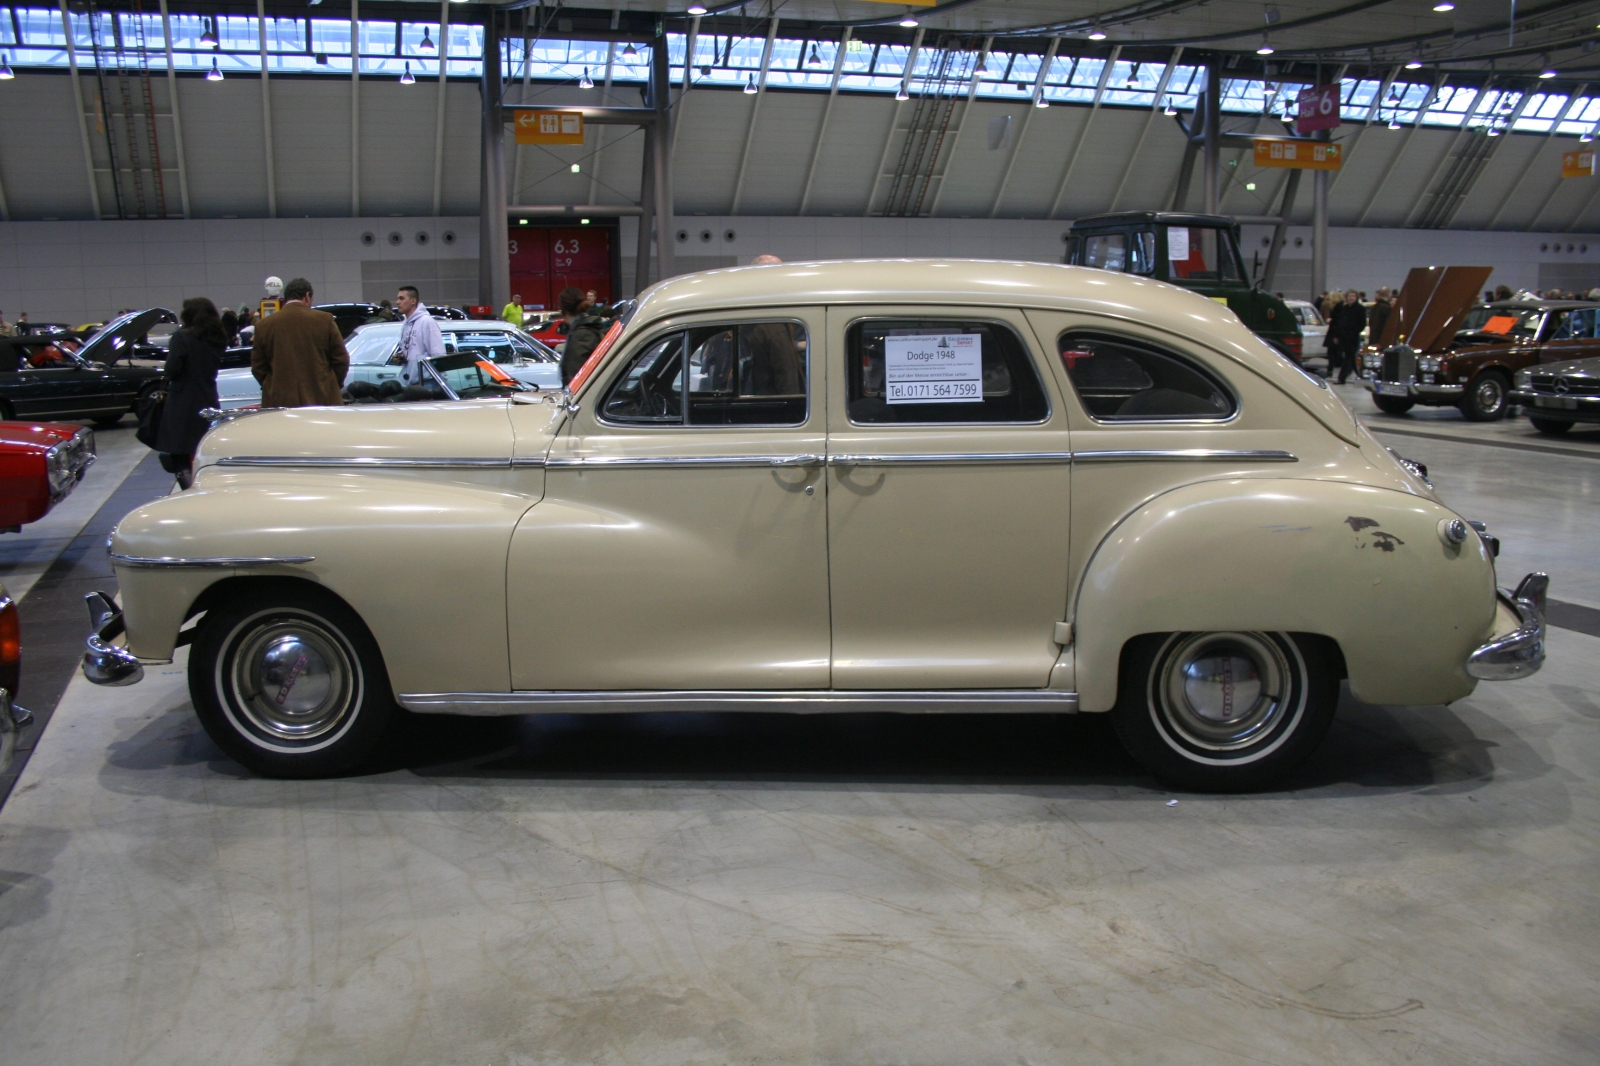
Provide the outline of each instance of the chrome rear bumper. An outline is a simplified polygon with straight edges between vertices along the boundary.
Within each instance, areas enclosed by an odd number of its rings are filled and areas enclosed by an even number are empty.
[[[1544,619],[1549,578],[1544,573],[1532,573],[1525,576],[1513,593],[1500,590],[1499,596],[1521,621],[1517,628],[1484,644],[1470,655],[1466,667],[1469,676],[1483,680],[1514,680],[1530,676],[1538,671],[1544,662],[1546,626]]]
[[[143,678],[144,669],[138,658],[124,648],[110,643],[125,630],[122,612],[114,606],[111,597],[99,592],[91,592],[84,597],[90,614],[93,631],[88,638],[82,668],[85,677],[94,684],[109,686],[124,686],[134,684]]]

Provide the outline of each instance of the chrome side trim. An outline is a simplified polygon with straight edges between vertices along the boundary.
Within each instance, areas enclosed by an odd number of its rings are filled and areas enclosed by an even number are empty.
[[[1009,453],[945,453],[923,454],[840,454],[827,456],[827,464],[832,467],[879,466],[896,465],[957,465],[990,463],[999,464],[1045,464],[1071,462],[1074,458],[1073,452],[1013,452]]]
[[[308,555],[240,557],[138,557],[109,552],[111,560],[121,565],[138,568],[235,568],[285,564],[303,564],[315,561],[315,557]]]
[[[415,468],[508,468],[515,465],[528,465],[508,458],[404,457],[369,456],[338,457],[235,456],[218,459],[215,465],[227,467],[302,467],[325,468],[388,468],[392,469]]]
[[[1291,452],[1278,450],[1173,449],[1169,450],[1096,450],[1075,452],[1072,459],[1076,463],[1172,461],[1195,461],[1298,462],[1298,457]]]
[[[1517,629],[1482,645],[1470,655],[1466,664],[1466,673],[1475,678],[1494,681],[1521,679],[1530,676],[1541,668],[1545,658],[1546,624],[1544,618],[1549,579],[1544,573],[1530,573],[1523,578],[1516,590],[1510,593],[1499,591],[1499,598],[1517,614],[1520,623]]]
[[[414,693],[398,695],[398,703],[414,712],[483,716],[547,713],[709,712],[852,713],[879,712],[920,713],[1077,713],[1077,693],[1047,690],[939,690],[935,691],[737,690],[670,691],[642,690],[634,691],[568,691],[489,693]]]
[[[660,468],[751,467],[797,467],[818,465],[823,462],[823,456],[808,454],[792,455],[718,456],[613,456],[553,457],[543,461],[546,467],[554,469],[594,469],[647,467]]]

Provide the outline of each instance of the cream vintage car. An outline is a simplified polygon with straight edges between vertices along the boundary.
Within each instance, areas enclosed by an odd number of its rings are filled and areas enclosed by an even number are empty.
[[[200,445],[194,487],[133,510],[110,538],[122,606],[92,595],[89,679],[121,685],[188,644],[191,699],[204,726],[227,754],[264,775],[317,776],[355,768],[377,745],[395,710],[460,715],[681,710],[1110,713],[1127,748],[1160,778],[1192,788],[1253,788],[1302,761],[1330,725],[1344,677],[1357,699],[1386,704],[1443,704],[1470,694],[1478,680],[1531,675],[1543,662],[1543,575],[1498,595],[1489,543],[1365,430],[1336,395],[1253,336],[1225,306],[1160,282],[1092,269],[1008,262],[908,260],[785,264],[694,273],[655,285],[607,336],[567,391],[454,403],[267,411],[219,424]]]

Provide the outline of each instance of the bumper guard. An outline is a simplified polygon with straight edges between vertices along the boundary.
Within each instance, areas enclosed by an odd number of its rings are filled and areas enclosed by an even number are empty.
[[[1544,573],[1532,573],[1525,576],[1513,592],[1499,591],[1500,598],[1520,619],[1520,625],[1512,632],[1490,640],[1471,654],[1466,665],[1467,673],[1474,678],[1493,681],[1514,680],[1530,676],[1538,671],[1544,662],[1546,626],[1544,618],[1549,579]]]
[[[93,630],[87,641],[87,648],[81,665],[85,677],[94,684],[108,686],[124,686],[136,683],[143,678],[144,669],[138,658],[124,648],[110,643],[126,630],[122,613],[114,604],[110,596],[100,592],[91,592],[85,596]]]

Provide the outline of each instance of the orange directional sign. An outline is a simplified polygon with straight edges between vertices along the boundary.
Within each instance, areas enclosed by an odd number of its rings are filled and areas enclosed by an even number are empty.
[[[582,112],[555,110],[516,110],[514,122],[516,144],[564,145],[581,145],[584,141],[584,122]]]
[[[1569,178],[1593,176],[1596,172],[1595,164],[1596,154],[1593,149],[1578,150],[1563,152],[1561,178]]]
[[[1254,142],[1254,164],[1261,167],[1271,167],[1322,170],[1339,170],[1341,165],[1341,150],[1339,144],[1275,138],[1257,138]]]

